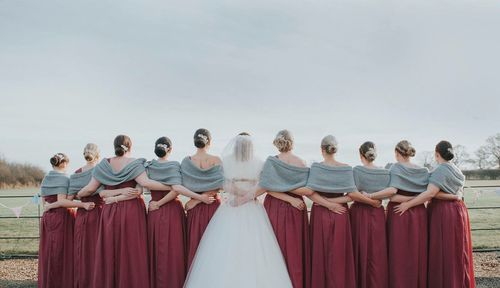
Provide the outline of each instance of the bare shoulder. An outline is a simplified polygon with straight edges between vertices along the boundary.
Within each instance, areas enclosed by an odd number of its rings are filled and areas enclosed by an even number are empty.
[[[299,167],[306,167],[307,165],[306,166],[306,161],[299,157],[295,155],[293,155],[290,160],[291,160],[291,164]]]
[[[210,154],[210,158],[209,158],[212,165],[221,165],[222,163],[222,161],[220,157],[219,156],[211,155]]]

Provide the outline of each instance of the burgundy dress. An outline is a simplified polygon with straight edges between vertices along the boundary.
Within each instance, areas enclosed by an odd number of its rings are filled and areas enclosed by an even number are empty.
[[[138,287],[145,288],[149,287],[147,236],[146,213],[144,201],[142,197],[111,204],[104,204],[99,224],[99,231],[96,249],[96,258],[94,270],[93,287],[117,287],[121,288],[128,287]],[[106,191],[128,187],[135,187],[137,183],[134,179],[114,186],[105,186]]]
[[[213,216],[220,205],[220,200],[218,195],[216,201],[210,204],[200,203],[193,208],[187,211],[187,242],[188,264],[188,268],[190,267],[192,262],[194,258],[199,244],[208,224]]]
[[[355,288],[355,272],[350,221],[348,211],[341,215],[333,212],[326,208],[314,203],[311,212],[311,252],[312,264],[311,287],[318,288],[325,288],[329,287],[336,288],[347,287]],[[325,197],[340,197],[344,194],[324,193],[318,193]],[[348,204],[343,204],[346,208]]]
[[[363,288],[384,288],[388,287],[388,270],[387,247],[386,224],[386,219],[385,212],[383,207],[376,208],[367,204],[358,202],[354,202],[349,209],[350,216],[356,276],[356,287]]]
[[[409,209],[402,215],[396,214],[393,208],[401,203],[389,202],[387,209],[387,228],[389,275],[389,287],[394,288],[404,287],[407,288],[426,288],[427,282],[427,262],[428,248],[427,212],[424,204],[413,207]],[[409,196],[415,196],[419,194],[398,190],[398,194]]]
[[[264,202],[264,206],[266,210],[274,231],[286,263],[288,271],[290,277],[294,288],[306,288],[310,287],[311,260],[310,255],[310,243],[308,227],[308,221],[307,210],[299,210],[287,202],[276,198],[270,195],[266,195]],[[303,197],[290,193],[287,194],[298,199]]]
[[[74,214],[72,210],[67,208],[62,207],[49,210],[42,215],[40,226],[40,236],[38,272],[38,287],[71,287],[74,285],[73,272],[73,242]],[[52,203],[57,201],[57,195],[44,196],[45,202]]]
[[[74,287],[90,287],[92,284],[93,272],[98,234],[99,222],[102,210],[103,201],[99,195],[95,194],[90,196],[81,198],[81,202],[95,202],[95,208],[88,211],[82,208],[77,209],[74,232],[74,263],[75,267],[74,282]],[[83,169],[79,168],[75,173],[81,173]]]
[[[157,210],[148,213],[148,235],[149,265],[150,271],[149,275],[151,288],[163,287],[170,288],[182,288],[186,277],[186,216],[181,201],[177,198],[164,204]],[[151,191],[152,201],[158,201],[164,197],[169,191]]]
[[[432,199],[428,206],[429,228],[429,249],[428,288],[457,287],[475,287],[475,282],[473,265],[472,244],[470,230],[469,216],[467,210],[463,201],[448,201],[436,199]]]

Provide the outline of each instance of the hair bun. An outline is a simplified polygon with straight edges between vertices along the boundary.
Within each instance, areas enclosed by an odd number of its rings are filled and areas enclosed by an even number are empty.
[[[324,137],[321,142],[321,148],[328,154],[334,154],[337,152],[338,148],[338,143],[336,139],[333,135],[328,135]]]
[[[416,155],[416,150],[409,141],[405,140],[403,140],[397,143],[395,150],[396,149],[400,155],[406,158],[413,157]]]
[[[293,136],[290,131],[286,130],[280,130],[273,141],[273,145],[277,148],[279,152],[288,152],[292,150],[293,148]]]

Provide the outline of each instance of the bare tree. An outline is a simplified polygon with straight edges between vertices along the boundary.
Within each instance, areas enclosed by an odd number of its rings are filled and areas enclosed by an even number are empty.
[[[450,161],[453,163],[458,167],[460,168],[464,168],[464,165],[467,164],[471,163],[471,161],[470,154],[466,151],[466,147],[462,145],[458,144],[453,147],[454,154],[454,158]]]
[[[478,148],[474,153],[475,154],[475,158],[473,160],[475,166],[479,169],[486,169],[492,167],[492,163],[490,155],[486,146],[483,145]]]
[[[496,135],[488,137],[486,141],[486,145],[485,146],[488,153],[493,159],[498,166],[498,169],[500,169],[500,133],[496,134]]]
[[[430,151],[423,151],[419,153],[419,155],[418,160],[421,165],[429,169],[432,169],[435,165],[435,163],[434,152]]]

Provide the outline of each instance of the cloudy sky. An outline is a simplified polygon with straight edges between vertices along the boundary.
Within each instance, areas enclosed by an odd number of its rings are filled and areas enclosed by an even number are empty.
[[[195,128],[204,127],[212,131],[214,138],[212,153],[219,153],[231,137],[242,130],[254,135],[262,157],[275,152],[271,143],[277,131],[286,127],[294,133],[296,140],[296,153],[309,161],[319,159],[319,143],[325,134],[334,134],[340,142],[339,160],[354,164],[358,163],[357,147],[365,140],[372,140],[378,145],[381,165],[393,160],[393,146],[401,139],[409,139],[418,151],[431,150],[441,138],[464,145],[472,152],[490,135],[500,132],[500,39],[498,35],[500,2],[480,0],[426,1],[259,1],[105,1],[52,1],[0,0],[0,151],[8,160],[35,163],[49,170],[49,158],[56,152],[67,152],[72,160],[72,170],[83,164],[82,149],[89,141],[100,145],[104,155],[111,155],[113,137],[122,132],[133,138],[135,156],[152,158],[154,141],[165,134],[174,141],[173,159],[179,160],[193,152],[192,138]]]

